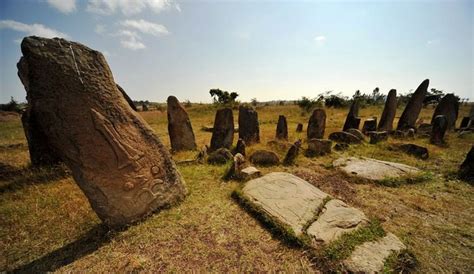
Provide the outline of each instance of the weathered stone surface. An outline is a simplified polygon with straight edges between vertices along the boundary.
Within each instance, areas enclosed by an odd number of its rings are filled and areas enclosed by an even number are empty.
[[[256,168],[252,166],[248,166],[248,167],[242,169],[240,173],[242,180],[246,180],[253,179],[257,178],[261,176],[261,171]]]
[[[429,155],[428,149],[424,147],[414,144],[401,144],[400,146],[399,144],[399,149],[404,152],[408,154],[424,160],[424,159],[428,159]]]
[[[382,141],[384,141],[388,140],[388,132],[384,131],[380,132],[374,131],[370,132],[368,132],[368,134],[370,137],[370,144],[376,144]]]
[[[307,136],[308,140],[313,138],[320,139],[324,137],[325,128],[326,120],[326,114],[324,110],[325,109],[315,109],[312,114],[309,120],[307,128]]]
[[[362,141],[356,136],[347,132],[343,131],[341,132],[334,132],[329,135],[329,139],[338,143],[356,144],[360,144]]]
[[[440,101],[437,106],[434,112],[432,117],[431,124],[434,124],[435,117],[439,115],[443,115],[446,117],[447,121],[447,128],[448,130],[454,128],[458,116],[459,110],[459,103],[458,99],[454,94],[450,93],[451,94],[446,94]]]
[[[277,165],[278,165],[280,161],[278,155],[275,153],[271,151],[263,150],[257,150],[251,154],[249,158],[250,162],[256,165],[266,166]]]
[[[397,130],[406,130],[410,128],[415,128],[416,119],[417,120],[422,108],[424,99],[429,85],[429,79],[426,79],[421,83],[413,94],[403,112],[398,122]]]
[[[338,143],[334,145],[334,149],[337,151],[343,151],[348,149],[349,147],[350,146],[346,143]]]
[[[444,145],[445,143],[444,136],[448,127],[448,122],[445,116],[443,115],[440,115],[436,116],[433,122],[433,126],[431,136],[430,143],[437,145]]]
[[[120,85],[116,84],[116,85],[118,89],[122,94],[125,99],[131,108],[135,111],[137,111],[137,109],[134,103],[133,102],[133,101],[125,91]]]
[[[360,130],[353,128],[352,128],[345,131],[346,132],[347,132],[351,134],[356,136],[357,137],[362,141],[366,140],[364,135]]]
[[[308,140],[308,148],[306,151],[306,156],[309,157],[320,156],[325,155],[331,153],[332,144],[332,140],[318,139],[312,139]]]
[[[372,132],[377,130],[377,118],[375,117],[371,118],[369,118],[365,120],[362,128],[362,133],[366,135],[368,135],[368,132]]]
[[[224,148],[220,148],[210,153],[209,154],[207,160],[208,163],[211,164],[215,164],[219,165],[224,164],[233,159],[233,155],[232,154],[228,149]]]
[[[234,155],[238,153],[243,154],[241,155],[246,156],[246,147],[245,143],[242,139],[238,139],[236,146],[233,152]]]
[[[239,138],[243,139],[247,145],[251,145],[251,144],[260,142],[259,131],[258,113],[252,107],[248,106],[241,105],[239,108],[239,115],[238,119],[239,127]]]
[[[407,130],[406,135],[407,138],[414,139],[415,137],[415,129],[411,128]]]
[[[417,168],[402,164],[362,157],[363,158],[350,157],[346,158],[339,158],[333,162],[333,166],[339,168],[348,174],[356,176],[362,178],[372,180],[381,180],[391,178],[397,178],[417,175],[421,172]]]
[[[296,132],[302,132],[303,130],[303,124],[299,123],[298,124],[296,130]]]
[[[301,140],[297,140],[290,148],[287,153],[283,161],[283,164],[287,166],[292,165],[293,165],[298,155],[300,147],[301,147]]]
[[[359,228],[366,224],[368,220],[364,213],[360,210],[349,206],[342,201],[337,199],[333,199],[328,202],[324,206],[321,213],[316,221],[310,225],[306,233],[314,240],[316,245],[322,243],[327,244],[339,238],[342,234],[350,232]]]
[[[173,96],[169,96],[167,99],[167,107],[168,129],[169,134],[170,138],[171,147],[173,151],[192,150],[196,149],[196,145],[195,138],[192,127],[191,122],[187,113],[184,107],[180,103],[177,98]]]
[[[279,139],[288,140],[288,129],[286,117],[282,115],[279,115],[279,117],[276,130],[276,139]]]
[[[242,154],[238,153],[233,157],[233,162],[224,176],[225,181],[226,180],[235,179],[241,179],[240,174],[242,169],[247,166],[246,163],[245,158]]]
[[[406,249],[405,245],[394,235],[391,233],[387,233],[387,235],[379,240],[371,242],[367,242],[361,245],[357,246],[348,259],[346,259],[343,263],[345,267],[349,272],[356,273],[375,273],[382,272],[385,260],[394,252],[400,251]]]
[[[159,208],[171,205],[185,197],[186,193],[184,182],[177,170],[167,150],[149,126],[130,107],[116,85],[109,67],[102,54],[80,44],[61,39],[48,39],[36,37],[25,37],[21,45],[23,56],[18,64],[19,76],[27,92],[27,99],[35,114],[38,125],[43,131],[48,141],[72,172],[73,177],[87,197],[100,219],[110,226],[119,226],[131,223],[144,217]]]
[[[358,129],[360,124],[360,118],[358,118],[359,106],[357,99],[356,101],[355,99],[351,105],[349,112],[346,118],[345,123],[343,127],[343,131],[347,131],[348,129],[353,128]]]
[[[223,109],[218,109],[216,113],[210,147],[209,150],[210,152],[220,148],[230,148],[233,142],[234,134],[234,123],[232,109],[230,108],[221,108]]]
[[[474,145],[473,145],[467,155],[463,163],[461,164],[459,172],[459,177],[462,179],[467,181],[471,183],[474,183]]]
[[[246,198],[254,204],[262,208],[263,213],[290,227],[297,236],[302,235],[305,224],[312,220],[317,211],[323,204],[324,200],[328,195],[302,179],[291,174],[280,172],[275,172],[247,182],[242,191]]]
[[[383,111],[377,129],[379,131],[391,131],[393,128],[393,121],[395,117],[397,106],[397,93],[395,89],[391,89],[388,94],[387,97]]]

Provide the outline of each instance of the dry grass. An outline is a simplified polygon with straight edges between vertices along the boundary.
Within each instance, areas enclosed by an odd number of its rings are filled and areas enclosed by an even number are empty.
[[[309,272],[318,270],[318,266],[313,266],[303,250],[288,246],[271,234],[231,198],[232,191],[238,186],[237,182],[222,182],[225,166],[191,165],[178,166],[190,190],[190,196],[179,206],[163,211],[124,231],[110,233],[103,229],[84,196],[67,172],[60,169],[33,170],[29,168],[28,152],[20,121],[16,119],[0,123],[0,270],[11,270],[22,266],[26,269],[41,267],[67,272],[90,271],[181,271],[190,269],[200,271],[300,271]],[[474,195],[472,186],[452,178],[474,140],[473,136],[463,139],[456,138],[454,133],[449,133],[449,149],[430,145],[426,139],[418,139],[412,142],[429,147],[430,159],[422,160],[388,149],[389,145],[400,141],[394,140],[376,145],[363,144],[351,147],[346,153],[335,152],[323,157],[309,158],[299,155],[296,166],[286,167],[261,168],[263,172],[285,171],[297,174],[336,197],[341,198],[372,216],[381,219],[383,228],[401,237],[419,260],[418,272],[474,272]],[[434,176],[425,182],[392,188],[373,184],[354,183],[331,167],[332,161],[342,155],[359,155],[404,163],[432,172]],[[305,137],[305,133],[294,133],[297,123],[307,124],[308,114],[302,115],[296,106],[269,106],[258,108],[262,143],[248,148],[248,153],[258,149],[273,149],[283,159],[286,149],[267,146],[267,142],[273,139],[279,113],[286,115],[289,125],[290,142]],[[188,109],[193,125],[198,145],[202,147],[210,142],[211,134],[200,129],[213,123],[215,108],[205,105],[197,105]],[[166,112],[153,111],[140,113],[149,123],[165,144],[169,147]],[[341,128],[347,110],[328,109],[326,135]],[[380,107],[370,107],[361,110],[362,118],[381,115]],[[172,156],[177,160],[192,159],[197,152],[185,152]],[[433,110],[424,108],[420,118],[429,121]],[[468,112],[468,107],[463,107],[461,116]],[[237,125],[237,111],[233,113]]]

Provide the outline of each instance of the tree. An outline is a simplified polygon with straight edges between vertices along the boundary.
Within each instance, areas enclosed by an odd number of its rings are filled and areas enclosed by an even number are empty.
[[[240,95],[238,93],[234,92],[223,91],[219,89],[211,89],[209,92],[211,96],[213,99],[214,103],[218,104],[222,104],[225,105],[235,103],[235,99]]]
[[[0,104],[0,110],[4,111],[8,111],[19,112],[21,111],[20,105],[17,102],[13,97],[11,97],[10,102],[6,104]]]

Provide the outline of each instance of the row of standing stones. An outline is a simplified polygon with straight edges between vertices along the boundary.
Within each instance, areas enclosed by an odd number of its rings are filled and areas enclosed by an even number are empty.
[[[124,90],[114,82],[112,74],[103,55],[81,44],[61,39],[48,39],[36,37],[26,37],[21,44],[22,56],[18,64],[18,73],[27,93],[28,107],[22,118],[23,125],[28,142],[32,165],[42,165],[63,162],[71,169],[73,177],[87,197],[92,207],[103,222],[112,227],[117,227],[133,223],[161,208],[170,206],[185,198],[187,192],[185,183],[168,151],[144,120],[135,111],[135,106]],[[226,178],[253,179],[245,184],[244,190],[255,184],[259,192],[264,185],[259,180],[271,185],[270,189],[289,182],[289,188],[302,184],[317,196],[308,198],[294,197],[295,191],[283,188],[283,193],[278,193],[273,206],[286,212],[288,220],[280,220],[294,228],[293,219],[299,222],[307,220],[294,210],[316,206],[309,211],[314,213],[315,208],[323,208],[325,212],[335,211],[341,219],[333,224],[342,232],[333,233],[325,224],[315,224],[324,220],[324,213],[304,232],[326,240],[324,234],[339,235],[347,229],[351,230],[366,222],[363,213],[336,200],[322,204],[322,191],[289,174],[261,176],[260,172],[245,161],[245,146],[260,142],[258,114],[251,106],[239,106],[239,137],[236,147],[230,152],[235,132],[232,109],[224,108],[217,110],[207,159],[208,163],[222,163],[233,160],[230,170],[226,174]],[[326,112],[322,109],[314,110],[309,120],[307,128],[308,148],[305,154],[310,157],[330,153],[333,141],[337,143],[334,149],[344,149],[350,144],[362,142],[365,134],[371,137],[370,144],[386,139],[389,134],[405,138],[416,131],[415,125],[429,81],[425,80],[417,89],[403,112],[396,130],[391,130],[396,108],[396,90],[390,90],[378,127],[375,119],[365,121],[362,132],[358,130],[360,122],[357,100],[352,104],[342,131],[331,133],[328,140],[324,139]],[[175,96],[169,96],[168,101],[168,128],[172,151],[196,149],[195,137],[188,114]],[[368,179],[377,179],[396,170],[403,170],[403,175],[419,172],[415,168],[366,158],[341,158],[333,164],[350,174],[359,174]],[[454,96],[448,94],[437,107],[430,126],[432,143],[443,144],[445,131],[453,127],[457,118],[458,106]],[[275,165],[281,161],[273,151],[259,150],[248,157],[254,165]],[[473,179],[474,146],[461,166],[460,175],[469,180]],[[275,137],[280,140],[288,140],[288,129],[286,117],[279,115]],[[301,145],[301,140],[297,140],[290,148],[282,164],[293,165]],[[388,250],[398,250],[404,246],[395,236],[388,234],[390,244],[386,245],[384,258]],[[352,253],[374,252],[372,247],[381,245],[376,243],[366,243]],[[401,150],[427,156],[428,152],[411,144]],[[462,131],[472,130],[474,117],[470,117],[468,122],[462,121]],[[383,169],[391,165],[395,167],[379,174],[373,174],[373,167],[378,164]],[[345,264],[349,270],[364,269],[353,260]],[[197,157],[200,161],[206,158],[206,151],[201,151]],[[286,215],[281,212],[268,212],[273,217]],[[264,203],[256,198],[251,201],[265,207]],[[343,228],[347,222],[346,217],[353,221],[348,227]],[[297,131],[303,131],[303,125],[298,123]]]

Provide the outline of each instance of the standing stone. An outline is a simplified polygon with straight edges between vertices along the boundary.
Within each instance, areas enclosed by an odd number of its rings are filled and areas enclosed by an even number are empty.
[[[299,123],[298,124],[296,130],[296,132],[302,132],[303,130],[303,124]]]
[[[184,107],[180,103],[177,98],[173,96],[169,96],[167,99],[167,107],[168,129],[171,145],[173,151],[192,150],[196,149],[196,145],[195,138],[190,120],[188,115]]]
[[[238,152],[239,153],[244,156],[246,156],[246,147],[245,143],[242,139],[238,139],[236,146],[233,152],[233,153],[235,156]]]
[[[369,131],[370,140],[370,144],[376,144],[380,142],[380,141],[384,141],[388,140],[388,132],[386,131],[379,132],[377,131],[371,131],[370,133]]]
[[[121,93],[131,108],[135,111],[137,111],[137,109],[135,105],[132,100],[125,91],[120,85],[116,84],[116,85],[118,89]]]
[[[70,169],[75,180],[90,202],[92,207],[102,221],[111,226],[122,226],[138,220],[160,208],[171,206],[186,196],[185,184],[167,150],[153,131],[140,116],[133,112],[115,84],[111,71],[103,55],[81,44],[57,38],[49,39],[31,36],[23,39],[21,46],[23,55],[18,64],[18,74],[27,92],[27,98],[38,123],[51,146]]]
[[[307,136],[308,140],[313,138],[320,139],[324,137],[325,126],[326,122],[326,114],[324,110],[322,109],[315,109],[312,114],[309,120],[307,128]]]
[[[391,131],[393,128],[393,121],[395,117],[397,105],[396,91],[395,89],[391,89],[388,94],[387,97],[382,115],[377,128],[380,131]]]
[[[397,130],[406,130],[410,128],[415,128],[415,124],[421,111],[423,104],[424,99],[429,85],[429,79],[425,79],[419,86],[413,94],[405,108],[398,122]]]
[[[210,146],[209,150],[212,151],[216,150],[220,148],[230,148],[233,142],[234,130],[234,126],[233,113],[231,108],[225,108],[217,110],[215,118],[212,137]]]
[[[474,145],[473,145],[467,155],[463,163],[462,163],[460,167],[459,174],[460,178],[467,181],[471,183],[474,183]]]
[[[277,123],[276,134],[276,139],[281,139],[288,140],[288,129],[286,117],[282,115],[279,115],[278,124]]]
[[[360,118],[358,118],[359,106],[358,101],[355,99],[352,104],[350,108],[349,112],[346,118],[345,125],[344,123],[343,131],[345,131],[351,128],[353,128],[358,129],[359,127],[360,122]]]
[[[238,119],[239,127],[239,138],[243,139],[247,145],[260,142],[259,131],[258,113],[253,108],[249,106],[245,106],[241,105],[239,108],[239,115]]]
[[[287,166],[292,165],[294,164],[299,152],[299,150],[301,146],[301,140],[297,140],[290,148],[287,153],[283,161],[283,164]]]
[[[433,127],[430,142],[433,144],[437,145],[441,145],[445,144],[444,137],[446,131],[448,127],[448,123],[446,117],[443,115],[439,115],[437,116],[436,116],[433,122]]]
[[[375,131],[377,130],[377,118],[375,117],[367,119],[364,122],[362,130],[363,134],[369,135],[368,134],[368,132]]]
[[[436,108],[432,117],[431,124],[433,124],[436,116],[440,115],[444,115],[446,117],[448,130],[454,128],[458,116],[459,108],[459,101],[457,97],[453,94],[452,93],[450,94],[446,94],[441,100],[438,104]]]
[[[148,106],[144,103],[142,105],[142,111],[148,111],[149,110]]]

